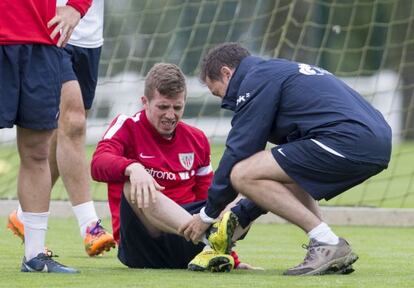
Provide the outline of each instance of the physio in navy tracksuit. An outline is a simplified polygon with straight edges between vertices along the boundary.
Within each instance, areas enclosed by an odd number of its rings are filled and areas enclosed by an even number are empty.
[[[210,189],[207,205],[198,218],[194,218],[184,233],[196,239],[204,230],[208,221],[218,216],[224,207],[240,193],[251,200],[236,208],[244,210],[245,217],[239,217],[239,223],[243,227],[263,213],[259,207],[278,215],[303,229],[310,238],[307,255],[302,263],[286,271],[286,275],[307,275],[353,272],[352,263],[358,259],[346,241],[336,235],[322,219],[317,202],[320,198],[328,200],[382,171],[389,164],[391,149],[391,129],[379,111],[374,108],[355,91],[326,70],[306,64],[279,59],[266,60],[251,56],[249,52],[237,43],[224,43],[210,50],[203,60],[201,71],[201,79],[215,96],[222,98],[222,108],[234,111],[231,130],[227,139],[225,152],[215,173],[213,183]],[[269,150],[265,150],[267,142],[278,145]]]

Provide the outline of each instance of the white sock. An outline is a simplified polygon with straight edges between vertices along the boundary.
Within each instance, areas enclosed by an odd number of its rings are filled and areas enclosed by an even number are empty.
[[[49,212],[36,213],[28,212],[22,212],[24,222],[23,222],[25,230],[25,256],[27,261],[35,257],[40,253],[44,253],[45,249],[45,239],[46,235]]]
[[[23,224],[23,214],[22,214],[23,212],[19,203],[17,210],[17,216],[18,220],[20,220]]]
[[[335,245],[339,243],[339,239],[338,237],[331,229],[326,223],[322,222],[320,224],[314,228],[309,232],[308,231],[308,235],[310,239],[314,239],[320,242],[332,245]]]
[[[80,228],[80,234],[83,239],[86,235],[86,230],[89,225],[94,222],[97,222],[99,219],[96,212],[93,201],[89,201],[75,206],[72,206],[74,213],[78,221],[78,224]]]
[[[206,244],[203,249],[203,251],[210,250],[208,251],[213,250],[209,244]]]

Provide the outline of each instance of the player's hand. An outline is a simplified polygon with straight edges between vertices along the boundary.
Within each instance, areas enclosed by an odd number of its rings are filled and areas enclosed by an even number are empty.
[[[178,231],[187,241],[191,241],[195,244],[197,244],[201,239],[204,234],[211,224],[209,223],[204,223],[201,219],[199,215],[200,214],[194,214],[192,220],[180,227]]]
[[[126,168],[125,173],[126,176],[129,176],[130,180],[130,199],[132,204],[137,204],[137,208],[148,208],[150,201],[155,204],[156,200],[156,194],[164,189],[164,187],[159,185],[155,180],[145,169],[141,164],[137,163],[132,163]]]
[[[68,6],[57,7],[56,14],[47,24],[48,28],[52,27],[52,26],[56,25],[50,35],[51,39],[54,39],[60,31],[60,36],[57,43],[57,47],[62,47],[66,45],[74,29],[79,22],[82,15],[76,9],[72,7],[67,5]]]

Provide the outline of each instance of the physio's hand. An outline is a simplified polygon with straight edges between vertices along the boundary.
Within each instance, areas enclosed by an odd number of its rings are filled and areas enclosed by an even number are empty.
[[[125,175],[129,176],[130,182],[130,199],[132,204],[136,203],[138,208],[149,208],[149,201],[155,204],[156,200],[156,194],[164,189],[164,187],[159,185],[155,180],[145,169],[141,164],[137,163],[131,163],[125,170]]]
[[[194,214],[192,220],[191,220],[179,228],[179,233],[184,236],[187,241],[191,240],[194,244],[197,244],[201,239],[203,235],[209,227],[212,224],[208,223],[204,223],[201,219],[199,215],[200,214]]]
[[[52,27],[52,26],[56,25],[50,35],[53,40],[58,34],[60,31],[60,36],[57,43],[57,47],[62,47],[66,45],[74,29],[79,22],[82,15],[76,9],[68,5],[66,6],[57,7],[56,11],[56,15],[47,24],[48,28]]]

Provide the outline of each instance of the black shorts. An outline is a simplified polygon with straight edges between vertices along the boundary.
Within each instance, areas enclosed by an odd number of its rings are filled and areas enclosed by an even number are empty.
[[[59,75],[61,74],[62,50],[52,45],[31,44],[21,45],[0,45],[0,128],[10,128],[14,125],[29,129],[40,130],[50,130],[56,128],[59,114],[61,83]]]
[[[311,140],[309,139],[280,145],[271,149],[272,153],[277,162],[284,171],[302,188],[311,195],[314,199],[319,200],[324,199],[328,200],[357,185],[369,178],[385,169],[387,167],[371,163],[358,162],[333,154],[322,148]]]
[[[94,97],[97,84],[99,63],[101,51],[101,47],[95,48],[84,48],[67,44],[63,50],[62,73],[62,83],[72,80],[77,80],[80,86],[85,109],[87,110],[91,108]]]
[[[118,259],[125,265],[131,268],[146,268],[159,269],[163,268],[170,269],[186,269],[188,264],[198,253],[202,251],[205,245],[201,243],[194,245],[191,241],[187,242],[183,237],[177,235],[164,233],[160,236],[155,238],[149,235],[145,227],[141,222],[125,198],[122,193],[120,208],[120,239],[118,253]],[[187,210],[190,214],[197,214],[205,205],[205,201],[200,201],[183,205],[182,207]]]

